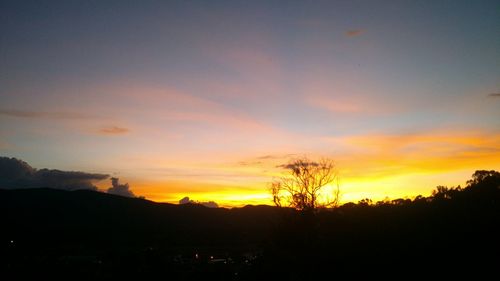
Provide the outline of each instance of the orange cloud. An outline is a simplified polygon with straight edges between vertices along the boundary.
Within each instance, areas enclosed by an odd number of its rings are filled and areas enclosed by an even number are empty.
[[[116,159],[102,160],[101,164],[118,170],[134,187],[134,192],[153,200],[175,202],[187,195],[201,201],[215,201],[222,205],[240,205],[248,203],[273,203],[266,196],[269,182],[282,171],[275,166],[288,162],[289,154],[306,154],[313,157],[330,156],[336,160],[340,171],[343,200],[355,200],[368,197],[378,200],[388,196],[393,198],[420,194],[427,195],[437,184],[454,185],[466,181],[475,169],[500,169],[500,136],[498,132],[449,130],[418,132],[407,134],[372,134],[337,137],[325,137],[313,134],[295,134],[273,126],[227,104],[219,103],[208,94],[206,98],[168,88],[130,85],[100,89],[92,92],[106,91],[112,97],[114,102],[126,105],[109,114],[116,117],[106,120],[107,124],[132,124],[135,133],[132,139],[122,144],[124,148],[134,147],[127,156],[134,159],[121,161]],[[300,92],[309,105],[339,113],[383,113],[384,107],[373,97],[363,95],[369,90],[362,88],[349,88],[356,83],[331,84],[325,79],[312,79]],[[399,106],[385,105],[392,110],[398,110]],[[105,106],[102,112],[111,112]],[[136,181],[130,180],[135,175]]]
[[[349,199],[368,197],[378,200],[382,199],[386,196],[393,198],[397,197],[414,196],[419,194],[428,195],[433,188],[438,185],[454,185],[463,184],[476,169],[500,169],[500,132],[435,131],[417,134],[363,135],[329,139],[332,144],[340,148],[336,157],[343,184],[343,191]]]
[[[114,126],[109,126],[111,127],[106,127],[99,129],[99,133],[101,134],[108,135],[119,135],[128,133],[130,130],[126,128]]]
[[[466,167],[470,167],[480,162],[500,165],[500,133],[445,131],[441,132],[437,131],[418,134],[367,135],[338,138],[334,140],[344,145],[344,152],[342,157],[346,160],[351,159],[355,161],[360,160],[365,164],[375,162],[386,168],[391,167],[396,170],[403,167],[412,168],[414,172],[440,170],[451,170]],[[382,169],[377,167],[376,170]]]
[[[320,141],[330,143],[337,153],[332,150],[312,152],[312,157],[331,156],[336,160],[341,182],[342,202],[355,201],[368,197],[374,200],[381,200],[385,198],[413,197],[419,194],[428,195],[436,185],[452,185],[463,184],[476,169],[500,169],[500,133],[493,132],[429,131],[429,132],[406,134],[373,134],[319,139],[309,138],[311,142]],[[223,206],[240,206],[246,204],[272,204],[268,195],[268,185],[274,177],[280,176],[282,171],[277,166],[286,162],[295,155],[279,152],[267,154],[257,154],[253,156],[230,160],[234,155],[220,155],[217,159],[204,157],[168,161],[159,159],[148,163],[157,167],[141,177],[145,178],[150,177],[156,179],[141,189],[141,184],[134,183],[134,190],[150,199],[174,203],[186,195],[202,201],[215,201]]]
[[[361,35],[366,32],[364,31],[366,30],[358,29],[352,29],[354,30],[349,30],[345,32],[345,35],[349,37],[353,37]]]
[[[110,115],[139,116],[144,119],[150,120],[152,122],[142,122],[137,126],[148,127],[150,123],[157,126],[157,122],[164,121],[174,121],[191,122],[204,124],[208,124],[232,130],[259,133],[271,133],[279,130],[261,122],[245,113],[228,106],[222,103],[187,92],[183,92],[167,87],[157,87],[145,85],[134,85],[128,82],[124,82],[123,84],[117,83],[113,85],[107,85],[93,89],[89,89],[90,93],[97,95],[105,93],[110,97],[119,102],[125,104],[118,112],[109,112],[109,108],[103,105],[101,110],[108,112]],[[178,126],[173,122],[171,127]],[[131,119],[126,122],[132,122],[135,120]],[[94,108],[100,106],[95,104]]]

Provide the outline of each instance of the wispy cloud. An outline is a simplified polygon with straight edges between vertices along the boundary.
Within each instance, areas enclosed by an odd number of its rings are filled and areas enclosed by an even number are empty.
[[[45,119],[85,119],[92,118],[93,116],[86,114],[75,112],[57,112],[59,111],[54,112],[36,111],[14,110],[10,110],[0,109],[0,115],[8,116],[9,117],[22,118]]]
[[[353,30],[349,30],[345,32],[345,35],[349,37],[353,37],[361,35],[365,33],[365,30],[361,29],[351,29]]]
[[[429,173],[486,167],[498,165],[498,161],[500,154],[500,148],[498,144],[500,137],[499,133],[449,131],[431,131],[422,133],[383,135],[370,134],[357,136],[350,136],[338,139],[334,143],[343,147],[343,152],[336,156],[342,162],[344,167],[350,170],[349,176],[366,177],[396,176],[404,174],[424,172]]]
[[[271,164],[271,166],[276,166],[273,164],[277,161],[288,160],[292,158],[298,154],[286,153],[282,153],[284,154],[269,154],[247,159],[242,161],[239,161],[237,164],[240,166],[262,166]]]
[[[157,120],[171,121],[179,125],[181,122],[195,124],[208,124],[214,126],[240,131],[267,132],[273,132],[275,129],[248,114],[233,107],[229,107],[223,103],[215,101],[205,97],[199,96],[189,92],[180,91],[170,88],[156,87],[152,87],[145,85],[131,85],[127,84],[125,88],[121,85],[115,86],[111,85],[100,91],[112,94],[114,98],[123,101],[134,103],[134,108],[131,108],[129,112]]]
[[[273,155],[265,155],[263,156],[257,157],[257,159],[272,159],[276,157]]]
[[[264,160],[281,159],[289,158],[294,156],[297,154],[289,153],[287,154],[270,154],[261,156],[256,158],[257,159]]]
[[[126,134],[130,132],[131,131],[127,128],[119,127],[115,126],[111,126],[109,127],[104,127],[100,129],[99,128],[99,133],[105,135],[117,135]]]
[[[261,165],[262,163],[262,161],[246,162],[248,161],[242,161],[238,162],[238,165],[243,166],[252,166]]]

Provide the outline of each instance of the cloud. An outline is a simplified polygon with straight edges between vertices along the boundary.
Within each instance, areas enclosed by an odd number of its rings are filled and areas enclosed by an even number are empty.
[[[262,161],[257,161],[249,162],[245,161],[241,161],[237,163],[239,164],[237,165],[244,166],[250,166],[261,165],[262,163]]]
[[[315,167],[319,166],[319,164],[318,162],[310,161],[305,161],[295,162],[294,160],[294,162],[286,164],[279,165],[276,167],[295,171],[297,171],[299,168],[304,167]]]
[[[187,197],[181,198],[183,199],[179,200],[179,204],[183,205],[182,204],[194,203],[194,201],[192,201],[188,198],[190,197],[185,196]]]
[[[498,93],[492,93],[488,94],[488,97],[500,97],[500,93],[496,92]]]
[[[290,158],[295,156],[296,154],[289,153],[287,154],[269,154],[261,156],[254,158],[251,160],[247,160],[238,162],[239,167],[240,166],[252,166],[261,165],[265,163],[272,162],[276,160],[280,160]]]
[[[219,207],[217,203],[213,201],[210,201],[206,202],[200,202],[198,203],[206,207],[211,208],[217,208]]]
[[[345,32],[345,35],[349,37],[353,37],[361,35],[366,32],[364,31],[366,30],[358,29],[352,29],[354,30],[349,30]]]
[[[129,185],[128,183],[122,184],[119,183],[119,179],[114,177],[112,178],[111,179],[112,183],[112,187],[108,188],[107,193],[121,196],[128,197],[135,197],[134,193],[130,190]]]
[[[185,197],[178,201],[180,205],[187,204],[199,204],[209,208],[217,208],[219,207],[217,203],[213,201],[201,202],[196,201],[192,200],[190,200],[190,198],[186,196],[187,197]]]
[[[21,118],[44,119],[87,119],[92,117],[92,116],[85,114],[74,112],[54,112],[34,111],[12,110],[8,110],[0,109],[0,115],[2,115],[10,117]]]
[[[0,188],[14,189],[33,188],[48,187],[66,190],[75,190],[82,189],[97,190],[97,187],[92,183],[94,182],[108,178],[109,176],[105,174],[89,173],[77,171],[64,171],[53,169],[35,169],[25,162],[16,158],[0,157]]]
[[[104,127],[99,130],[100,135],[101,134],[108,135],[114,135],[125,134],[131,131],[127,128],[120,127],[114,126],[110,126],[112,127]]]
[[[165,134],[174,134],[173,145],[190,145],[196,142],[204,141],[203,150],[213,144],[219,146],[222,142],[231,146],[239,146],[241,142],[260,135],[259,141],[268,138],[275,142],[284,141],[288,136],[288,132],[281,128],[276,127],[255,114],[240,109],[232,103],[228,105],[226,99],[213,98],[211,93],[209,99],[195,91],[191,92],[179,91],[166,87],[161,87],[128,83],[124,85],[114,83],[97,88],[92,91],[103,95],[107,95],[122,102],[127,109],[128,115],[136,115],[147,121],[136,128],[131,128],[134,133],[148,134],[154,136],[154,142],[161,146],[165,145]],[[107,123],[100,123],[105,126],[116,125],[121,127],[121,123],[114,123],[116,119],[112,119]],[[94,128],[91,133],[98,134],[101,127],[86,124],[86,128],[91,126]],[[204,88],[200,93],[206,92]],[[127,108],[132,103],[133,107]],[[93,107],[99,108],[100,104]],[[122,113],[114,113],[118,116]],[[102,108],[103,112],[108,109]]]
[[[263,159],[261,160],[268,159],[274,159],[277,157],[273,155],[265,155],[263,156],[257,157],[257,159]]]
[[[429,174],[468,169],[475,169],[482,167],[498,166],[500,157],[500,134],[496,132],[484,132],[471,130],[465,131],[454,130],[426,131],[410,133],[392,134],[368,134],[340,137],[336,139],[332,139],[330,143],[340,148],[336,158],[341,163],[346,176],[351,177],[376,178],[401,176],[406,174],[425,173]]]

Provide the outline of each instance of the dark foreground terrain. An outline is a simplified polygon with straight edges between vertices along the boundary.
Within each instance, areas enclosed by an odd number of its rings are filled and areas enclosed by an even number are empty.
[[[263,279],[308,280],[326,274],[334,279],[346,273],[356,279],[360,276],[389,276],[405,278],[418,275],[430,278],[436,274],[453,275],[471,273],[477,276],[491,273],[496,274],[500,265],[500,174],[493,171],[477,171],[464,189],[439,187],[431,197],[373,203],[367,200],[330,210],[322,210],[312,213],[302,213],[288,209],[265,206],[250,206],[232,209],[212,209],[193,204],[180,205],[162,204],[140,199],[127,198],[91,191],[63,191],[46,188],[17,190],[0,190],[0,211],[2,218],[0,236],[0,280],[14,280],[26,277],[36,280],[59,277],[78,279],[131,278],[173,280],[190,280],[214,278],[218,280],[256,280]]]

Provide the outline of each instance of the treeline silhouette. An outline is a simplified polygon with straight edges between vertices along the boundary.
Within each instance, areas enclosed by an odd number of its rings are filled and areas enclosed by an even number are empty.
[[[353,278],[374,275],[390,275],[400,271],[412,276],[419,274],[429,277],[438,272],[442,274],[472,273],[476,274],[496,272],[500,259],[499,235],[500,211],[500,173],[493,171],[476,171],[465,187],[437,187],[431,196],[373,202],[368,199],[346,204],[337,208],[306,211],[266,206],[250,206],[230,209],[206,207],[194,204],[176,205],[152,202],[144,199],[128,198],[91,191],[64,191],[45,188],[39,189],[0,190],[0,211],[3,217],[0,235],[0,280],[27,277],[46,278],[50,277],[81,278],[166,278],[174,280],[187,280],[215,278],[219,280],[251,280],[262,279],[309,280],[327,275],[334,279],[342,274],[350,274]]]
[[[301,280],[320,276],[329,270],[335,273],[354,274],[389,274],[396,271],[403,271],[411,276],[419,273],[428,277],[440,273],[449,275],[465,272],[477,274],[489,272],[496,272],[500,261],[500,173],[493,171],[476,171],[465,187],[450,187],[438,186],[430,197],[417,196],[414,200],[406,199],[387,200],[374,203],[369,199],[362,200],[357,203],[348,203],[332,211],[325,211],[314,214],[295,214],[284,222],[273,241],[278,244],[270,248],[265,265],[270,265],[269,270],[274,268],[277,276],[299,276]]]

